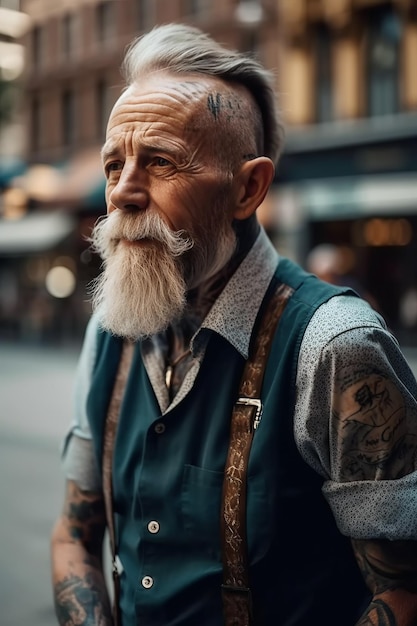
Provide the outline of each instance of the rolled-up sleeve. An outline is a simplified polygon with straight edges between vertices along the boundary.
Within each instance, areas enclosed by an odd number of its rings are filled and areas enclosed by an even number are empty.
[[[297,379],[297,399],[294,424],[296,441],[304,460],[323,476],[323,494],[332,510],[338,526],[343,534],[357,539],[380,538],[395,540],[417,539],[417,387],[415,379],[395,339],[387,330],[377,314],[364,301],[343,296],[334,298],[320,308],[314,315],[305,334],[300,352]]]
[[[87,400],[91,382],[93,370],[96,358],[98,325],[96,317],[93,315],[87,327],[84,341],[79,360],[75,378],[73,401],[74,409],[74,416],[62,447],[62,458],[63,468],[67,479],[75,481],[82,490],[95,491],[101,489],[101,479],[94,452],[92,438],[87,415]]]

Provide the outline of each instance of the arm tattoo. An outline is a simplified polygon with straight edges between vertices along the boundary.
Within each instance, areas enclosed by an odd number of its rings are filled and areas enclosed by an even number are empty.
[[[70,535],[76,541],[81,541],[88,552],[96,555],[100,555],[105,526],[105,512],[103,499],[101,494],[90,493],[80,490],[75,483],[70,483],[68,490],[64,515],[67,520]]]
[[[374,594],[380,594],[388,590],[402,589],[417,595],[417,541],[364,540],[353,539],[352,544],[357,562],[367,585]]]
[[[351,540],[357,561],[365,581],[373,594],[373,598],[365,613],[358,622],[357,626],[402,626],[415,624],[417,620],[417,541],[361,540]]]
[[[343,368],[336,372],[332,403],[333,420],[336,442],[336,463],[340,469],[340,479],[344,481],[386,479],[395,479],[412,472],[415,466],[416,430],[411,431],[407,418],[406,406],[400,389],[378,369],[371,365],[352,365]]]
[[[398,623],[393,612],[386,602],[380,599],[374,599],[371,603],[366,612],[362,617],[357,624],[357,626],[397,626]]]
[[[105,515],[102,494],[82,491],[73,481],[68,481],[64,508],[60,523],[61,531],[54,537],[52,554],[53,560],[54,597],[56,615],[60,626],[112,626],[111,609],[102,568],[102,543],[105,527]]]
[[[107,601],[103,607],[101,584],[96,584],[93,573],[87,573],[84,579],[74,575],[69,576],[55,585],[55,609],[60,626],[109,626],[112,624],[111,613]]]

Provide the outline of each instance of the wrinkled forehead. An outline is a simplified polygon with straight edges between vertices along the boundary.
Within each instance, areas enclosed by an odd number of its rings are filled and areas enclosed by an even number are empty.
[[[214,122],[224,121],[240,115],[244,118],[244,111],[250,98],[249,94],[241,86],[228,84],[219,78],[197,74],[176,75],[164,72],[156,72],[141,78],[126,89],[117,101],[112,114],[117,113],[118,108],[134,103],[133,107],[146,111],[148,107],[163,116],[165,112],[169,116],[175,114],[179,121],[186,122],[192,119],[196,122],[200,119],[206,123],[210,120]]]

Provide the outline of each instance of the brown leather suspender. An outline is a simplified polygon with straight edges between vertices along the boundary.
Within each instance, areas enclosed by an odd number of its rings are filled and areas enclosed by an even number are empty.
[[[239,397],[232,412],[230,443],[225,468],[223,487],[221,525],[222,529],[223,580],[222,591],[225,626],[250,626],[253,622],[247,550],[246,521],[246,492],[247,472],[250,450],[255,431],[259,424],[262,413],[262,406],[260,398],[264,373],[275,330],[287,302],[294,290],[281,283],[270,299],[261,321],[253,348],[252,354],[246,362],[240,386]]]
[[[104,433],[102,471],[102,475],[103,491],[112,558],[112,575],[114,584],[113,617],[114,626],[120,626],[121,622],[119,601],[120,581],[119,560],[117,554],[116,534],[114,525],[113,504],[112,473],[113,452],[116,433],[121,404],[126,385],[134,350],[134,344],[128,341],[124,341],[120,360],[111,399],[108,410]]]
[[[271,297],[264,312],[256,338],[252,355],[246,362],[240,386],[239,395],[232,414],[230,441],[224,476],[221,520],[222,532],[223,578],[222,590],[225,626],[253,626],[250,588],[249,583],[246,528],[246,483],[249,455],[254,433],[260,422],[262,411],[260,396],[264,373],[275,330],[287,302],[294,290],[281,283]],[[103,452],[103,488],[113,561],[114,599],[114,626],[120,626],[119,599],[119,572],[113,514],[112,493],[112,465],[113,451],[118,419],[122,399],[134,348],[132,344],[125,341],[106,421]]]

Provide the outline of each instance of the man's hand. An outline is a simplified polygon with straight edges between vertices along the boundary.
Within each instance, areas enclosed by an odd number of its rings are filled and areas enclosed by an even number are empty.
[[[113,624],[110,605],[102,569],[102,543],[106,525],[104,505],[101,493],[83,492],[73,481],[68,481],[63,513],[55,525],[52,537],[52,565],[55,607],[56,613],[60,626],[109,626]]]
[[[352,540],[353,549],[364,578],[373,595],[372,601],[356,626],[416,626],[417,622],[417,541],[359,540]]]

